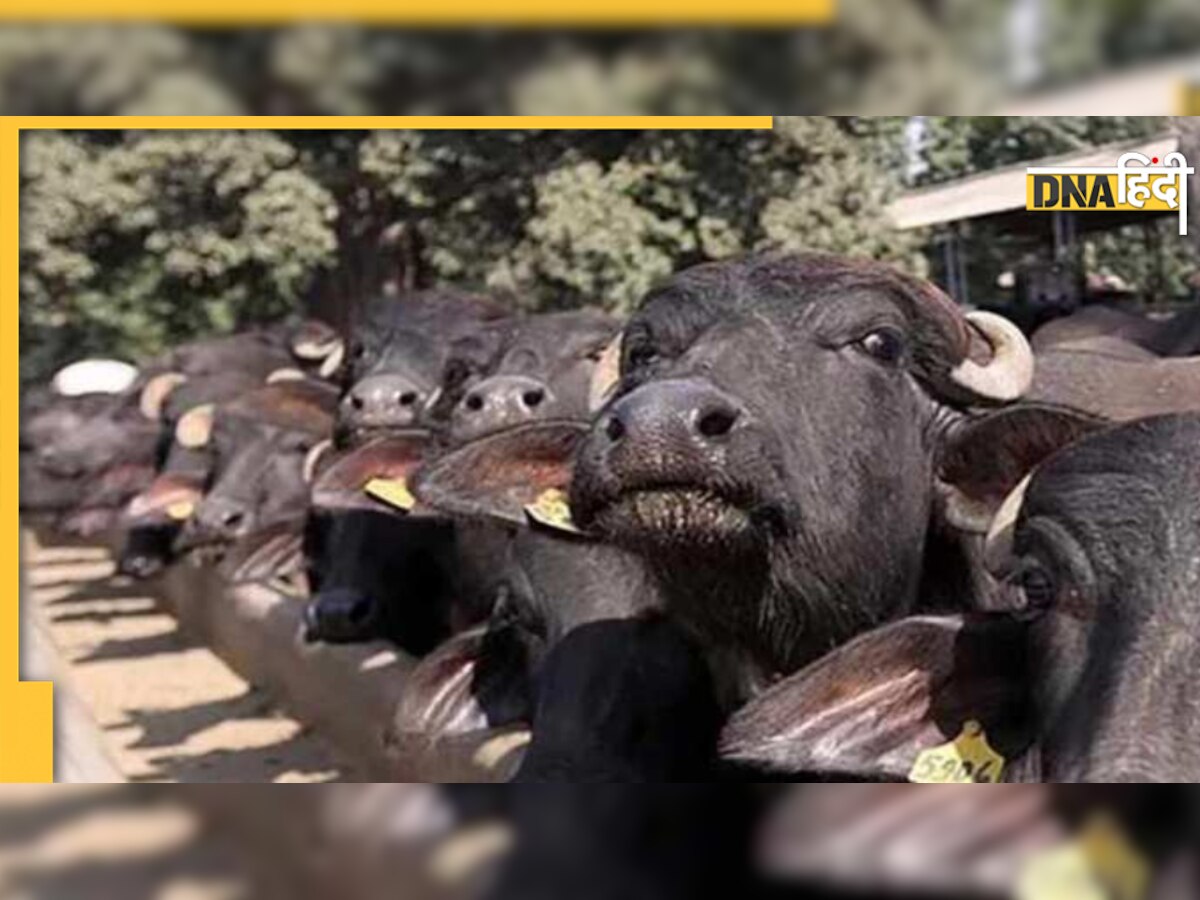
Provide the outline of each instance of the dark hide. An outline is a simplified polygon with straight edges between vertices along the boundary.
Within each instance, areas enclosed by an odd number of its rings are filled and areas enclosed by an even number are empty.
[[[617,321],[594,311],[534,315],[506,326],[503,349],[496,364],[488,370],[485,377],[469,378],[455,387],[463,396],[454,407],[449,429],[450,442],[457,445],[521,424],[558,419],[585,419],[589,414],[589,395],[593,374],[604,351],[619,333]]]
[[[864,630],[912,612],[920,601],[929,608],[985,608],[993,601],[971,558],[970,542],[947,526],[944,498],[954,493],[939,477],[938,465],[963,425],[976,416],[947,376],[952,368],[989,352],[951,301],[934,288],[876,263],[819,256],[764,256],[696,267],[649,295],[624,331],[621,387],[581,450],[570,497],[580,525],[647,559],[667,605],[700,633],[724,661],[731,696],[747,697],[779,675],[795,671]]]

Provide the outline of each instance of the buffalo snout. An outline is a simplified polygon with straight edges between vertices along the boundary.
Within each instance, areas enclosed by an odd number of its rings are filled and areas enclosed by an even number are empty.
[[[363,379],[353,386],[342,403],[341,416],[343,423],[351,428],[407,428],[415,425],[427,400],[427,392],[407,377],[397,374],[374,375]]]
[[[204,499],[196,511],[193,521],[197,533],[217,541],[239,539],[251,533],[255,526],[255,516],[249,505],[236,499],[217,495],[210,495]]]
[[[304,615],[304,637],[307,642],[314,643],[321,642],[338,644],[365,642],[375,637],[377,622],[377,605],[369,595],[362,591],[341,588],[323,591],[306,607]]]
[[[452,436],[456,442],[464,443],[513,427],[547,418],[553,414],[555,398],[551,389],[542,380],[522,375],[499,375],[485,379],[470,390],[459,403],[453,415]]]

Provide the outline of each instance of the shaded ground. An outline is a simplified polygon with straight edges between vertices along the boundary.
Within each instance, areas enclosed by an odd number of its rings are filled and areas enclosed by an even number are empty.
[[[346,774],[326,746],[294,720],[279,713],[264,694],[248,685],[205,648],[188,645],[170,616],[162,612],[144,586],[114,576],[110,555],[101,548],[45,547],[27,534],[24,554],[26,581],[23,611],[28,642],[38,657],[27,677],[52,677],[60,688],[58,733],[59,780],[113,780],[97,776],[106,758],[124,780],[154,782],[254,782],[307,783],[343,780]],[[104,747],[87,747],[89,730]]]
[[[149,788],[51,785],[22,787],[0,786],[0,897],[45,900],[224,900],[287,896],[282,884],[267,877],[265,867],[250,863],[245,854],[203,824],[194,813],[170,796]]]

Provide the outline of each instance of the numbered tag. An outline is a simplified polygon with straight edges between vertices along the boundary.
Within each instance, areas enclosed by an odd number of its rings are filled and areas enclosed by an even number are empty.
[[[1021,874],[1017,887],[1017,900],[1144,900],[1149,887],[1150,869],[1146,861],[1130,843],[1117,822],[1111,816],[1098,816],[1091,821],[1078,838],[1067,844],[1033,858]]]
[[[567,496],[563,490],[555,488],[544,491],[534,503],[525,506],[526,515],[534,522],[553,529],[574,534],[582,534],[574,523]]]
[[[409,489],[404,478],[373,478],[364,485],[363,489],[366,494],[388,505],[405,512],[411,511],[416,504],[416,499]]]
[[[919,755],[908,779],[911,783],[944,784],[1000,783],[1003,776],[1005,760],[988,742],[982,726],[979,722],[971,721],[964,726],[962,734],[953,742],[924,752]]]
[[[193,515],[195,508],[195,503],[190,500],[180,500],[172,503],[166,506],[165,511],[168,517],[174,521],[179,522],[187,521]]]

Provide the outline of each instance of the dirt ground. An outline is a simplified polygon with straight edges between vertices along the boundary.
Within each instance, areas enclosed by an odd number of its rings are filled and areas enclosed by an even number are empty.
[[[27,532],[24,545],[25,583],[22,612],[25,629],[26,678],[47,677],[56,682],[58,781],[322,783],[349,779],[329,748],[297,722],[276,710],[268,697],[239,678],[209,650],[186,643],[172,618],[158,608],[150,588],[116,576],[110,553],[99,547],[43,546]]]
[[[68,785],[0,787],[0,896],[17,900],[224,900],[288,896],[259,865],[226,837],[217,833],[186,806],[150,788]]]

